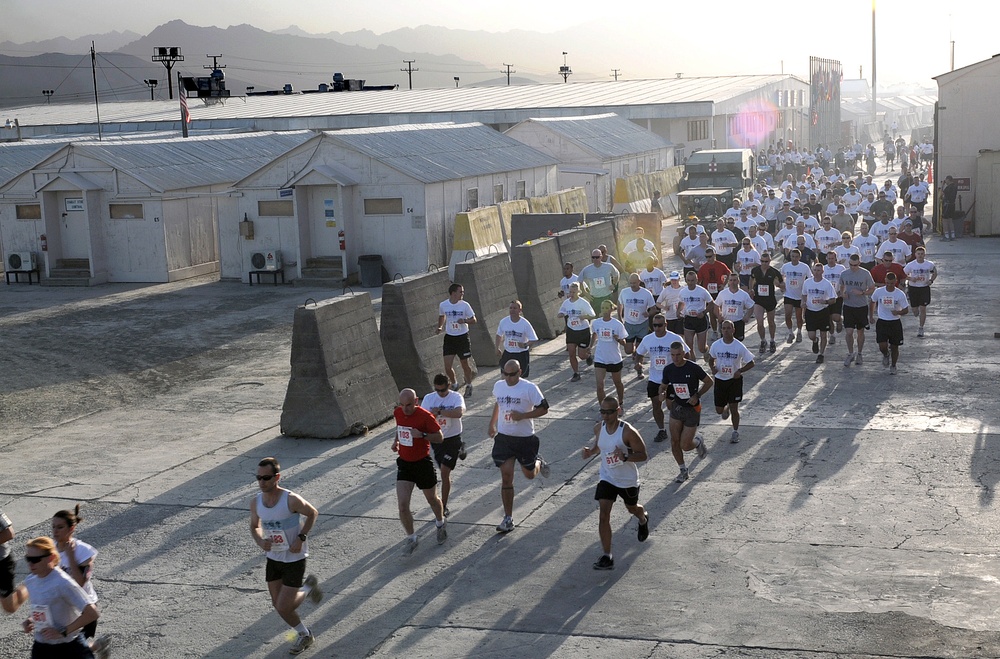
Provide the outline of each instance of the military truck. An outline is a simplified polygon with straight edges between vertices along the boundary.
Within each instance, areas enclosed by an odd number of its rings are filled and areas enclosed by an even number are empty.
[[[726,210],[732,207],[732,202],[735,197],[745,200],[752,191],[757,178],[757,165],[752,149],[712,149],[695,152],[686,160],[684,175],[680,183],[681,191],[678,195],[678,204],[681,217],[685,223],[702,222],[721,216]]]

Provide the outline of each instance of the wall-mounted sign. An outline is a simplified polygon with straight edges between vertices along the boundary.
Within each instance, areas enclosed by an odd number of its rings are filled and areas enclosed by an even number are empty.
[[[971,191],[971,177],[956,177],[955,181],[958,187],[958,191]]]
[[[279,189],[278,194],[279,198],[283,198],[292,197],[294,190],[290,188],[283,189]]]
[[[334,200],[330,199],[324,199],[324,214],[326,218],[334,218],[335,216]]]
[[[84,211],[85,209],[84,202],[83,198],[65,198],[65,210],[68,212]]]

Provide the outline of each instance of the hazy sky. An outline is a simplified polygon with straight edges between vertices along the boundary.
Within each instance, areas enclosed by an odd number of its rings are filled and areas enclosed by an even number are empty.
[[[663,63],[673,44],[700,51],[697,59],[703,70],[690,72],[696,75],[781,72],[803,74],[810,54],[841,60],[847,77],[856,78],[862,65],[864,78],[871,75],[871,6],[869,0],[843,0],[831,2],[748,2],[744,0],[712,0],[700,3],[675,0],[641,1],[623,4],[604,1],[507,0],[487,3],[464,0],[285,0],[174,0],[162,3],[123,0],[1,0],[0,39],[18,42],[127,30],[145,34],[158,25],[177,18],[194,25],[226,27],[244,22],[269,31],[294,25],[313,33],[367,29],[380,33],[407,26],[430,25],[500,32],[513,29],[553,32],[587,24],[602,26],[608,41],[593,48],[607,52],[607,61],[627,63],[626,73],[634,77],[667,77],[678,67]],[[925,0],[878,0],[878,77],[880,82],[919,81],[931,86],[931,77],[949,70],[951,38],[956,42],[955,65],[960,67],[992,56],[1000,51],[995,25],[1000,17],[1000,4],[990,0],[952,0],[944,3]]]

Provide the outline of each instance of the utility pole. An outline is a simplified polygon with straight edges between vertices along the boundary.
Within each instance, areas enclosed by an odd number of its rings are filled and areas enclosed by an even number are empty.
[[[173,97],[173,78],[171,74],[172,68],[175,62],[180,61],[184,61],[184,58],[179,47],[154,47],[153,52],[152,61],[157,62],[161,62],[165,67],[167,71],[168,89],[168,96],[171,101]]]
[[[877,123],[876,78],[876,0],[872,0],[872,89],[872,98],[871,103],[872,119],[873,123]]]
[[[559,67],[559,73],[564,79],[564,83],[568,82],[568,77],[573,73],[567,61],[567,57],[568,53],[565,51],[561,51],[564,58],[564,64]]]
[[[92,40],[91,54],[92,64],[92,70],[94,90],[96,113],[99,141],[102,141],[102,133],[99,110],[99,99],[96,72],[96,53],[95,44]]]
[[[144,82],[150,89],[150,95],[151,100],[154,100],[154,90],[158,83],[158,79],[145,79]]]
[[[507,86],[511,85],[510,84],[510,79],[511,73],[516,73],[516,70],[512,70],[513,64],[504,63],[503,66],[506,67]],[[500,73],[505,73],[502,69]]]
[[[615,81],[618,81],[619,75],[621,69],[612,69],[612,72],[611,77],[613,77]]]
[[[203,69],[210,70],[214,71],[214,70],[226,68],[226,65],[218,65],[218,59],[222,57],[222,54],[218,55],[210,55],[206,54],[206,57],[213,59],[213,63],[211,66],[207,65],[203,65]]]
[[[420,69],[415,69],[411,66],[416,60],[402,60],[408,67],[400,70],[407,73],[408,75],[409,89],[412,90],[412,73]]]

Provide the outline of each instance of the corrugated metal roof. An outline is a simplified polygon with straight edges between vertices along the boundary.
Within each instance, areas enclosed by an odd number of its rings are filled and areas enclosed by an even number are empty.
[[[678,78],[645,80],[577,82],[511,86],[324,93],[232,98],[225,103],[202,105],[191,99],[190,110],[194,120],[290,118],[357,115],[484,112],[499,110],[596,108],[727,101],[768,85],[794,80],[803,83],[791,75],[758,75]],[[160,129],[179,120],[179,104],[175,101],[140,101],[101,104],[102,124],[127,123],[158,123]],[[92,103],[27,106],[5,110],[8,115],[18,117],[22,126],[70,126],[96,123],[96,113]]]
[[[64,146],[65,143],[45,142],[13,142],[0,144],[0,187],[15,178],[23,172],[33,167]]]
[[[480,123],[438,123],[434,124],[413,124],[373,128],[351,129],[324,132],[333,140],[382,162],[424,183],[430,183],[558,164],[553,158],[500,133]]]
[[[73,148],[88,156],[106,163],[134,177],[155,190],[161,192],[217,184],[233,183],[314,136],[312,131],[252,133],[185,138],[177,137],[153,140],[136,140],[113,142],[90,142],[74,143]]]
[[[530,119],[523,123],[535,122],[542,125],[568,139],[603,159],[627,156],[672,146],[668,141],[613,113],[572,117]]]

